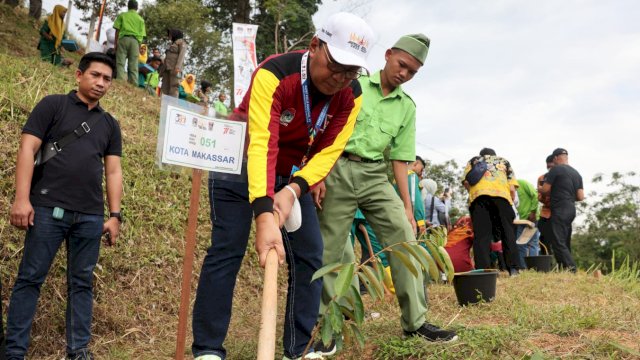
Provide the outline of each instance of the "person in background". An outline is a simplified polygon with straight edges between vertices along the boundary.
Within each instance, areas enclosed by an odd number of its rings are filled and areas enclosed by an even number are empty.
[[[197,104],[208,108],[210,104],[210,98],[212,90],[212,84],[206,80],[202,80],[199,89],[195,90],[193,95],[201,100],[197,103]]]
[[[517,195],[519,200],[517,208],[518,214],[520,219],[525,219],[535,224],[537,222],[538,200],[538,195],[537,191],[531,183],[523,179],[518,179]],[[525,269],[526,265],[524,258],[527,256],[537,256],[539,252],[539,240],[540,232],[536,228],[536,232],[526,244],[517,244],[519,255],[518,259],[519,259],[520,268]],[[516,238],[517,240],[528,225],[520,224],[516,226]]]
[[[513,222],[515,215],[513,208],[513,200],[516,195],[517,180],[514,172],[508,160],[498,156],[493,149],[483,148],[480,152],[479,157],[472,158],[467,164],[463,174],[462,180],[464,187],[469,191],[469,210],[473,225],[474,237],[474,242],[473,246],[475,266],[480,269],[486,269],[491,267],[491,247],[494,241],[500,240],[502,244],[502,250],[505,257],[506,267],[511,277],[519,274],[519,268],[518,253]],[[480,180],[475,185],[470,185],[466,178],[476,161],[484,161],[486,165],[486,170]]]
[[[214,108],[216,115],[223,117],[227,117],[229,115],[229,111],[224,102],[226,101],[226,96],[225,94],[221,92],[218,96],[218,98],[213,102]]]
[[[550,222],[550,230],[551,242],[555,258],[560,267],[571,272],[575,273],[577,268],[572,256],[571,250],[572,223],[576,215],[575,201],[584,201],[584,194],[582,177],[574,168],[569,165],[568,158],[568,151],[562,148],[557,148],[553,152],[555,166],[549,170],[541,190],[541,194],[550,196],[551,213]]]
[[[455,272],[464,272],[472,270],[475,268],[470,252],[472,248],[474,236],[471,218],[468,216],[462,216],[457,220],[452,229],[448,234],[445,249],[449,255],[453,264]]]
[[[140,55],[140,44],[142,44],[146,35],[145,23],[143,18],[137,13],[138,5],[137,1],[133,0],[129,0],[127,6],[129,11],[121,13],[117,16],[113,26],[116,31],[116,40],[115,45],[116,53],[117,73],[120,79],[125,79],[125,74],[127,74],[127,79],[130,84],[137,84],[138,78],[138,59]],[[125,64],[128,66],[125,73]]]
[[[187,48],[187,44],[183,38],[184,36],[183,31],[176,29],[169,29],[167,34],[171,43],[167,49],[164,62],[159,71],[162,82],[161,88],[162,94],[178,98],[179,94],[180,76]]]
[[[180,85],[185,93],[186,94],[193,94],[194,90],[195,90],[196,84],[195,75],[191,74],[188,74],[183,80]]]
[[[38,44],[38,48],[40,51],[41,60],[57,65],[69,66],[73,63],[72,59],[63,58],[61,54],[62,48],[61,44],[63,39],[66,39],[66,35],[64,32],[64,18],[67,11],[66,7],[59,5],[55,5],[52,14],[47,17],[40,29],[40,39]]]
[[[447,226],[447,222],[443,223],[439,220],[444,219],[448,220],[448,215],[449,207],[446,200],[444,200],[436,195],[438,184],[433,179],[423,179],[421,181],[422,191],[424,195],[423,205],[425,214],[426,224],[427,227],[443,225]]]
[[[159,48],[155,47],[152,50],[152,55],[153,57],[157,57],[162,59],[162,56],[160,51]]]
[[[109,90],[115,65],[109,57],[99,51],[82,56],[75,74],[78,89],[66,94],[50,95],[45,97],[35,106],[22,130],[15,171],[16,183],[15,198],[10,211],[12,225],[26,232],[22,257],[10,300],[7,318],[6,355],[10,360],[24,359],[29,347],[31,329],[42,284],[60,247],[65,243],[67,283],[66,337],[67,359],[78,360],[94,359],[88,348],[91,336],[94,269],[98,260],[101,238],[106,233],[104,242],[108,246],[114,245],[120,233],[122,188],[123,184],[121,167],[122,137],[118,122],[101,108],[99,101]],[[50,143],[51,139],[59,139],[63,149],[34,168],[34,159],[42,145]],[[108,216],[105,222],[103,180],[106,185]],[[69,143],[65,140],[70,133],[76,135]]]
[[[425,220],[425,212],[424,203],[422,200],[420,185],[421,178],[426,165],[426,163],[420,156],[416,156],[416,160],[410,164],[407,176],[407,181],[410,199],[413,205],[414,218],[416,225],[416,230],[418,235],[422,234],[426,231]],[[393,185],[399,197],[401,196],[399,187],[398,187],[397,183]]]
[[[147,90],[150,95],[156,95],[156,89],[159,83],[159,74],[157,70],[161,66],[162,62],[161,58],[155,57],[151,57],[148,64],[141,64],[139,68],[139,77],[138,86]]]
[[[543,174],[538,177],[537,183],[538,201],[542,204],[538,221],[538,228],[540,233],[539,242],[547,253],[545,254],[552,254],[552,246],[549,241],[552,236],[548,234],[549,228],[549,219],[551,215],[550,203],[550,199],[549,195],[542,195],[542,188],[549,170],[555,165],[553,161],[555,156],[549,155],[546,159],[546,163],[547,173]]]
[[[116,39],[116,35],[117,31],[113,28],[108,28],[106,31],[106,37],[107,39],[103,51],[106,54],[112,59],[115,64],[116,62],[116,53],[115,49]],[[116,69],[113,74],[113,79],[118,78]]]
[[[141,44],[139,50],[138,63],[139,65],[144,64],[146,64],[148,59],[147,46],[146,44]]]

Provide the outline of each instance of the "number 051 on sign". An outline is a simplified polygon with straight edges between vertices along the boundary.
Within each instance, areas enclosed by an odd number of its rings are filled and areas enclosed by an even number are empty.
[[[182,166],[217,172],[236,174],[241,174],[246,128],[246,123],[219,119],[182,108],[178,105],[167,105],[164,113],[164,135],[161,159],[162,163]]]

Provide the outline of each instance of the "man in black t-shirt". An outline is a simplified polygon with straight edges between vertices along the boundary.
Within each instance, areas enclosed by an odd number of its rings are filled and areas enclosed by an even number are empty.
[[[29,346],[31,327],[36,308],[40,290],[55,256],[64,239],[67,253],[67,280],[68,294],[66,316],[67,359],[92,359],[88,346],[91,334],[93,271],[97,262],[102,234],[107,233],[105,245],[114,245],[120,230],[120,203],[122,195],[122,173],[120,161],[122,149],[120,128],[116,120],[100,107],[99,100],[108,92],[116,64],[103,53],[88,53],[81,59],[75,77],[79,89],[66,95],[51,95],[44,98],[33,109],[22,131],[16,167],[16,195],[11,210],[11,224],[26,231],[23,255],[10,300],[7,319],[6,352],[7,359],[23,359]],[[34,167],[34,157],[43,145],[57,150],[53,157]],[[104,205],[102,184],[103,172],[106,180],[107,197],[110,217],[104,222]],[[73,133],[72,140],[67,142],[67,135]]]
[[[565,149],[557,148],[552,153],[553,159],[555,166],[549,170],[541,190],[543,195],[550,195],[550,200],[551,216],[549,222],[550,230],[548,234],[551,238],[550,240],[555,258],[560,267],[568,270],[574,272],[576,271],[576,265],[572,257],[570,244],[572,231],[572,223],[576,215],[575,201],[582,201],[584,198],[583,183],[582,178],[578,172],[568,164],[568,153]]]

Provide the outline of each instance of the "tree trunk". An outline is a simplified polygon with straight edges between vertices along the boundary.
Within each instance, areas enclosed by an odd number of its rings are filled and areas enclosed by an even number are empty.
[[[95,29],[95,25],[97,18],[96,12],[94,11],[91,16],[90,21],[89,27],[87,33],[87,46],[88,48],[93,40],[93,36]]]
[[[10,6],[16,6],[20,5],[20,0],[4,0],[4,3]]]
[[[40,19],[41,15],[42,7],[42,0],[30,0],[29,5],[29,16],[30,16],[36,19]]]
[[[251,12],[252,8],[249,0],[239,0],[236,4],[236,11],[233,17],[233,21],[239,23],[249,23],[250,17]]]

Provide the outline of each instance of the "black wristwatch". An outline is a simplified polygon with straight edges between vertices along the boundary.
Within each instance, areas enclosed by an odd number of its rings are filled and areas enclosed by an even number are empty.
[[[122,222],[122,217],[120,212],[110,212],[109,218],[115,217],[121,224]]]

